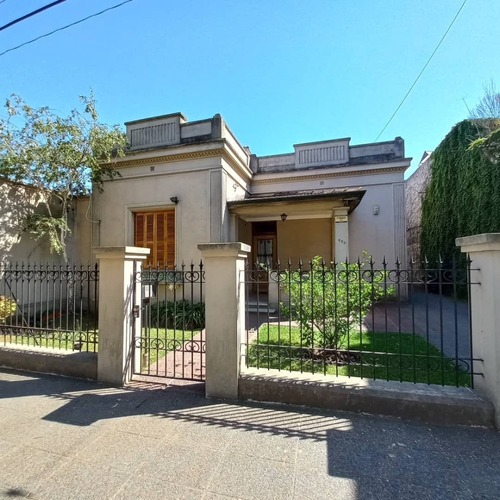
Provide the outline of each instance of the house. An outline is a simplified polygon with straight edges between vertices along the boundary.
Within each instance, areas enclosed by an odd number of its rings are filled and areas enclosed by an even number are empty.
[[[404,263],[406,259],[405,196],[404,172],[411,163],[404,153],[404,141],[399,136],[392,141],[355,145],[350,145],[350,137],[294,145],[292,152],[267,156],[257,156],[240,143],[219,114],[207,119],[189,122],[181,112],[125,123],[130,147],[125,157],[116,159],[115,165],[121,176],[104,184],[103,192],[93,194],[92,220],[101,222],[93,225],[93,246],[143,246],[152,249],[148,264],[161,266],[200,261],[198,243],[240,241],[252,246],[251,260],[274,265],[278,259],[282,262],[304,260],[320,255],[328,261],[356,260],[365,250],[380,263],[384,257],[393,264],[397,258]]]

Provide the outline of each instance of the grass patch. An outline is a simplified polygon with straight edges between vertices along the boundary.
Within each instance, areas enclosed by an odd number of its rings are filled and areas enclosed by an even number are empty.
[[[59,315],[51,320],[44,317],[41,322],[38,316],[27,319],[17,319],[18,324],[0,324],[0,345],[10,344],[19,345],[76,351],[97,352],[98,348],[98,339],[97,320],[94,316],[84,313],[83,316],[68,314]]]
[[[470,375],[457,370],[453,361],[442,354],[440,350],[427,342],[421,335],[404,333],[366,332],[352,332],[349,336],[349,343],[346,338],[339,348],[341,359],[327,361],[321,354],[321,346],[314,346],[319,348],[315,357],[311,356],[311,350],[301,342],[300,328],[286,325],[264,325],[259,328],[258,337],[247,349],[247,366],[262,368],[367,378],[425,383],[429,384],[470,386]]]
[[[70,332],[58,331],[54,331],[13,335],[0,333],[0,346],[9,344],[29,346],[37,348],[38,347],[76,351],[93,352],[97,352],[98,348],[97,339],[95,342],[86,340],[89,335],[91,339],[94,335],[93,332]]]

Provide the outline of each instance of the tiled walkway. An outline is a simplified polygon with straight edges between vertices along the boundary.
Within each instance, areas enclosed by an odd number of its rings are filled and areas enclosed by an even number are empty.
[[[66,378],[2,371],[0,375],[0,497],[10,498],[23,497],[44,499],[97,498],[163,499],[174,498],[204,499],[245,498],[275,499],[454,498],[500,498],[500,434],[482,429],[431,426],[381,417],[249,403],[230,403],[205,399],[198,386],[169,388],[136,383],[127,389],[108,388],[94,383]]]

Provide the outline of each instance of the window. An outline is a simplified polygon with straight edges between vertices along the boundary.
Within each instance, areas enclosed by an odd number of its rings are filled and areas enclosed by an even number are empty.
[[[173,267],[175,262],[175,209],[161,211],[136,212],[134,215],[134,242],[135,246],[148,248],[152,251],[145,262],[145,266]]]

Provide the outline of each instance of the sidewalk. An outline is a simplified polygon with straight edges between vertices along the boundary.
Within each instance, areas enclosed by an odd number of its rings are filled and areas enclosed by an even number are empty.
[[[482,429],[432,426],[379,417],[283,406],[225,402],[205,399],[199,385],[166,387],[135,383],[126,389],[107,388],[96,383],[60,377],[0,371],[0,497],[49,499],[92,498],[168,499],[172,498],[207,499],[242,498],[276,499],[455,498],[500,498],[500,434]]]

